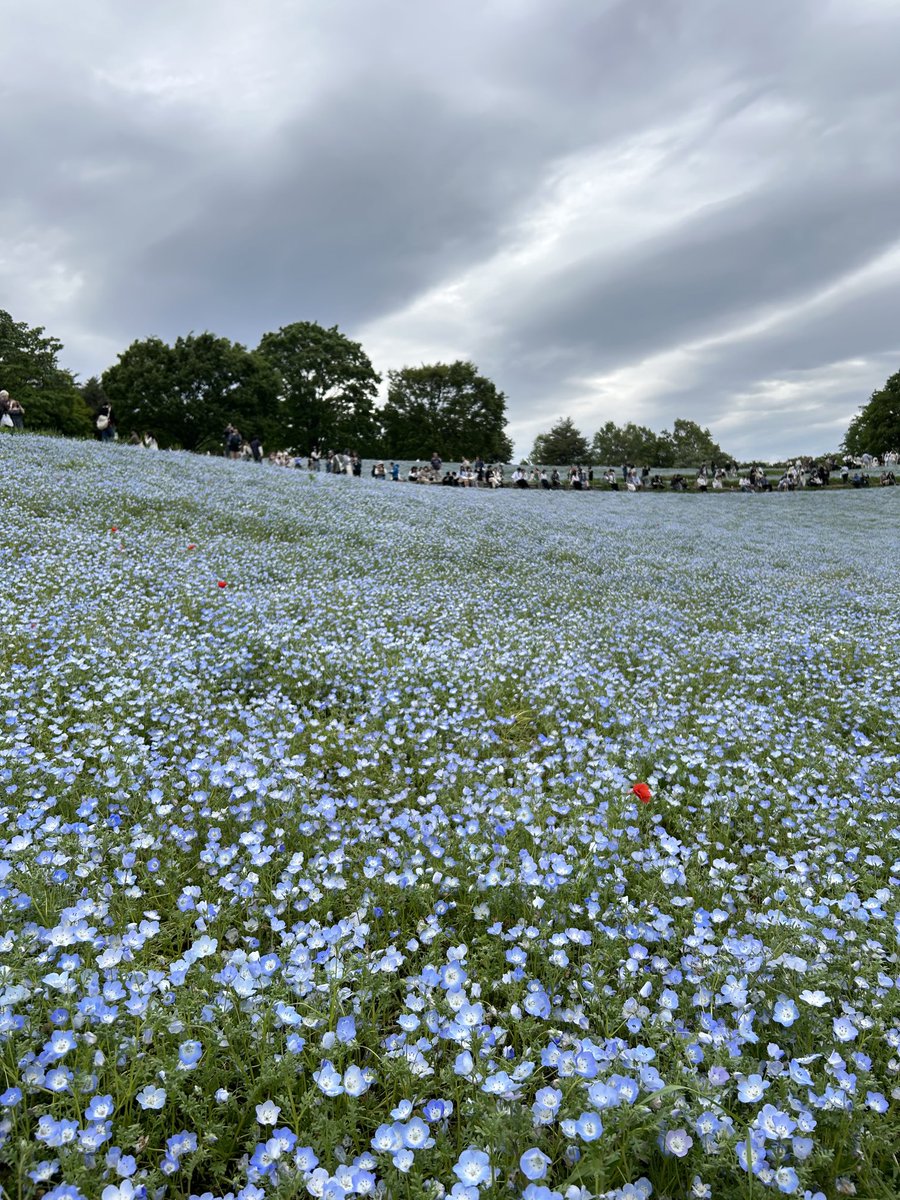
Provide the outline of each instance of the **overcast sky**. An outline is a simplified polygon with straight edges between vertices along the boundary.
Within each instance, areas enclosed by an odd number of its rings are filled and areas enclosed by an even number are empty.
[[[680,415],[708,425],[724,447],[743,458],[836,448],[854,412],[900,363],[900,2],[885,0],[257,0],[256,5],[225,0],[0,0],[0,308],[63,339],[62,363],[85,378],[106,368],[132,339],[210,330],[253,347],[263,332],[300,319],[336,325],[363,344],[378,370],[460,357],[473,360],[507,395],[511,431],[520,454],[561,415],[590,435],[607,419],[667,427]]]

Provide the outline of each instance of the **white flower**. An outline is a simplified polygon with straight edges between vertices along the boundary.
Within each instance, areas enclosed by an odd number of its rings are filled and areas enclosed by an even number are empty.
[[[264,1126],[275,1125],[281,1112],[281,1108],[275,1104],[270,1099],[256,1106],[256,1115],[258,1123]]]
[[[822,1007],[830,1002],[830,998],[821,990],[812,990],[806,989],[800,992],[799,998],[808,1004],[818,1008]]]
[[[148,1084],[137,1094],[136,1099],[141,1108],[145,1110],[158,1110],[162,1109],[165,1103],[167,1095],[165,1089],[153,1086]]]

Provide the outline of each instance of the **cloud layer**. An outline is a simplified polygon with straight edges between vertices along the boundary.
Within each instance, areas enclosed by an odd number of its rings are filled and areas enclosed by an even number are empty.
[[[0,17],[0,307],[63,338],[66,364],[84,376],[102,371],[133,338],[209,329],[252,345],[265,330],[303,318],[337,325],[364,343],[379,370],[457,356],[471,358],[505,390],[518,451],[563,414],[590,433],[606,420],[637,420],[661,429],[679,415],[699,420],[742,458],[836,448],[853,412],[900,362],[900,87],[893,48],[900,43],[900,8],[886,0],[764,0],[750,6],[716,0],[491,0],[485,3],[335,0],[327,4],[278,0],[254,7],[223,0],[120,6],[109,0],[11,0]]]

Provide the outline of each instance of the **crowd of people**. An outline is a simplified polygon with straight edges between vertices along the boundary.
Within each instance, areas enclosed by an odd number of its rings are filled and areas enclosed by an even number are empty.
[[[817,463],[810,459],[798,459],[787,465],[779,479],[773,480],[762,466],[753,466],[744,474],[733,461],[725,465],[702,464],[691,477],[679,472],[664,477],[647,466],[624,463],[618,471],[611,466],[600,471],[589,465],[574,464],[567,470],[524,463],[513,468],[508,478],[504,464],[486,463],[480,455],[471,461],[464,458],[457,469],[447,469],[436,451],[428,462],[416,461],[405,470],[400,462],[377,460],[367,470],[372,479],[447,486],[558,490],[563,488],[578,491],[595,489],[635,492],[668,490],[673,492],[739,490],[743,492],[791,491],[828,486],[839,471],[842,484],[856,488],[871,486],[867,468],[882,466],[877,458],[865,456],[868,461],[825,459]],[[269,455],[266,461],[277,466],[358,477],[364,474],[362,458],[354,451],[320,453],[316,446],[306,456],[282,450]],[[250,442],[226,453],[233,457],[263,461]],[[883,471],[877,478],[880,486],[895,486],[894,471]],[[897,453],[884,456],[883,465],[888,466],[898,462]]]
[[[859,458],[845,457],[839,462],[834,456],[817,462],[802,457],[788,464],[775,482],[761,465],[741,474],[736,463],[701,465],[690,479],[679,471],[667,477],[625,462],[618,471],[610,465],[601,471],[592,465],[574,464],[567,470],[524,463],[512,469],[508,484],[516,489],[569,490],[580,491],[594,489],[635,492],[668,490],[673,492],[738,490],[744,492],[794,491],[828,486],[836,473],[845,487],[866,488],[872,485],[871,470],[877,469],[876,486],[896,487],[894,467],[900,465],[900,451],[890,451],[880,458],[866,453]],[[496,489],[507,485],[506,466],[487,462],[479,455],[472,460],[463,458],[457,469],[446,468],[437,450],[427,462],[418,461],[404,470],[398,461],[376,461],[367,472],[374,480]],[[265,455],[259,436],[246,439],[235,425],[229,422],[223,433],[223,454],[230,459],[357,477],[363,476],[363,459],[353,450],[323,452],[314,445],[308,455],[282,450]],[[7,390],[0,390],[0,428],[24,430],[25,409]],[[110,403],[103,403],[93,419],[96,436],[102,441],[118,440],[116,420]],[[132,431],[127,444],[154,450],[160,449],[154,435],[148,431],[141,434]]]

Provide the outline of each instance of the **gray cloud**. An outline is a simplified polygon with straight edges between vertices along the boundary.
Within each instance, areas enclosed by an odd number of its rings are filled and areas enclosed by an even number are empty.
[[[471,357],[504,388],[520,452],[558,416],[570,411],[588,432],[610,417],[663,425],[682,415],[710,424],[737,453],[768,455],[836,446],[846,419],[900,359],[900,335],[890,318],[900,299],[900,204],[900,91],[892,49],[900,32],[900,11],[878,0],[742,4],[697,0],[494,0],[485,4],[337,1],[327,6],[278,0],[254,10],[230,0],[122,8],[106,0],[68,7],[60,0],[16,1],[0,17],[0,160],[0,303],[20,319],[47,326],[66,341],[66,363],[84,375],[101,371],[132,338],[209,329],[253,345],[264,330],[302,318],[334,323],[365,342],[380,369],[459,355]]]

